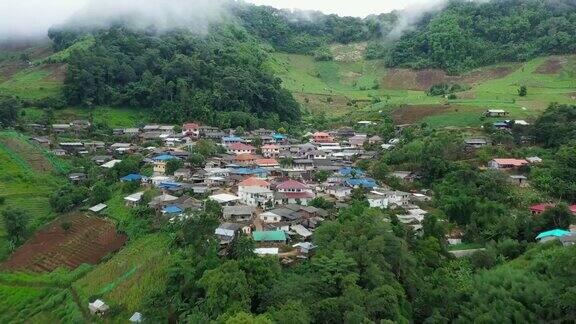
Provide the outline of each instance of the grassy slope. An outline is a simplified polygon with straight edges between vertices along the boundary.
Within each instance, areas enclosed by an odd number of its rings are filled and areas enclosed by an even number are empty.
[[[275,53],[269,63],[269,68],[280,75],[286,88],[294,93],[306,109],[314,113],[326,112],[329,116],[341,116],[351,113],[352,117],[361,118],[377,111],[386,111],[405,105],[436,105],[448,103],[444,98],[427,96],[424,91],[383,89],[381,80],[386,76],[387,70],[381,61],[334,62],[316,62],[309,56]],[[484,122],[479,116],[482,111],[489,107],[509,110],[512,118],[523,119],[532,119],[551,102],[574,103],[570,96],[576,87],[576,80],[574,76],[576,65],[574,57],[567,57],[568,62],[558,74],[540,74],[535,71],[539,66],[545,63],[548,58],[538,58],[522,64],[518,69],[504,77],[481,82],[472,87],[465,99],[452,100],[449,104],[458,105],[459,109],[447,109],[444,113],[424,118],[431,126],[478,126]],[[353,100],[371,100],[376,95],[384,100],[376,105],[368,103],[355,107],[348,103]],[[520,85],[526,85],[528,89],[528,96],[523,98],[517,96],[517,90]],[[370,88],[376,81],[381,87],[375,91]],[[483,72],[493,67],[488,67],[474,72]],[[332,103],[328,102],[327,97],[332,97]]]
[[[0,133],[0,171],[0,196],[5,197],[6,200],[4,205],[0,206],[0,210],[10,207],[19,208],[25,210],[30,215],[31,219],[30,228],[34,229],[41,225],[54,216],[48,201],[49,196],[64,180],[51,173],[44,173],[36,171],[26,162],[25,157],[3,145],[1,140],[7,133]],[[0,219],[0,260],[4,259],[7,255],[8,251],[8,243],[6,239],[3,225]],[[32,145],[30,149],[35,149]]]
[[[171,260],[167,254],[169,239],[163,234],[152,234],[132,242],[121,251],[106,262],[95,267],[93,271],[72,284],[78,293],[82,303],[87,304],[94,297],[101,298],[110,305],[120,309],[120,314],[115,316],[120,319],[127,319],[136,311],[140,310],[145,299],[162,290],[168,279],[166,270]]]

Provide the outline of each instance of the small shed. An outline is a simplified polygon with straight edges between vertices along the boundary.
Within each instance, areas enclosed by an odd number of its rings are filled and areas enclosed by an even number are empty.
[[[107,205],[102,203],[101,203],[89,208],[89,211],[91,211],[95,213],[98,213],[107,208]]]
[[[136,312],[130,317],[129,321],[133,323],[137,323],[142,322],[142,314],[138,312]]]
[[[89,307],[88,305],[89,310],[92,315],[103,315],[109,310],[109,306],[105,304],[105,302],[99,299],[96,299],[93,303],[89,303]]]

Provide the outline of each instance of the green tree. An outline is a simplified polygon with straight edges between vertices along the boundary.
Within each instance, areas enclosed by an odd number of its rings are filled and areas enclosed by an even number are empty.
[[[104,182],[100,181],[99,181],[92,187],[91,194],[91,203],[93,204],[97,204],[102,203],[110,199],[111,197],[111,192],[109,186],[107,186]]]
[[[10,241],[16,246],[20,245],[27,237],[27,228],[30,218],[28,214],[22,210],[12,208],[8,208],[2,211],[2,218],[6,232]]]
[[[525,97],[527,94],[527,87],[523,85],[524,86],[521,86],[518,90],[518,95],[521,97]]]
[[[206,271],[197,284],[204,290],[204,296],[200,302],[201,307],[207,315],[208,313],[213,319],[227,312],[234,313],[242,311],[249,312],[250,306],[250,300],[253,294],[253,288],[249,286],[245,272],[240,269],[237,261],[227,261],[215,269]]]
[[[183,167],[183,161],[179,159],[170,159],[166,164],[165,173],[168,175],[173,175],[175,171]]]

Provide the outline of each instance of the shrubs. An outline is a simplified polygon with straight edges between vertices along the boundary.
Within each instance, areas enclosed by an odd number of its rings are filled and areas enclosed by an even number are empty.
[[[449,99],[456,99],[456,95],[453,95],[456,92],[466,91],[469,87],[458,84],[439,83],[432,85],[432,86],[427,92],[428,97],[429,96],[437,96],[452,95],[454,96],[453,97],[449,97]]]

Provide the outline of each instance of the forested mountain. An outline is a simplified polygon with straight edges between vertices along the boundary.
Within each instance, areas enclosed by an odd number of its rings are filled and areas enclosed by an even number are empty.
[[[94,46],[76,51],[70,58],[64,86],[64,95],[69,104],[86,106],[107,105],[153,108],[160,122],[181,122],[189,118],[224,127],[242,126],[252,128],[260,126],[256,117],[266,121],[271,126],[278,126],[279,121],[295,121],[299,119],[299,108],[289,92],[281,88],[279,80],[263,68],[265,54],[258,43],[243,30],[230,26],[214,28],[208,36],[200,36],[187,31],[175,31],[165,34],[131,30],[121,26],[94,32]],[[51,34],[59,47],[58,39],[66,39],[53,30]]]
[[[441,68],[453,73],[457,73],[477,67],[507,61],[523,61],[541,55],[574,53],[576,49],[576,2],[567,0],[498,0],[487,2],[453,1],[441,12],[420,22],[416,30],[406,34],[392,47],[387,57],[389,66],[399,66],[415,68]]]

